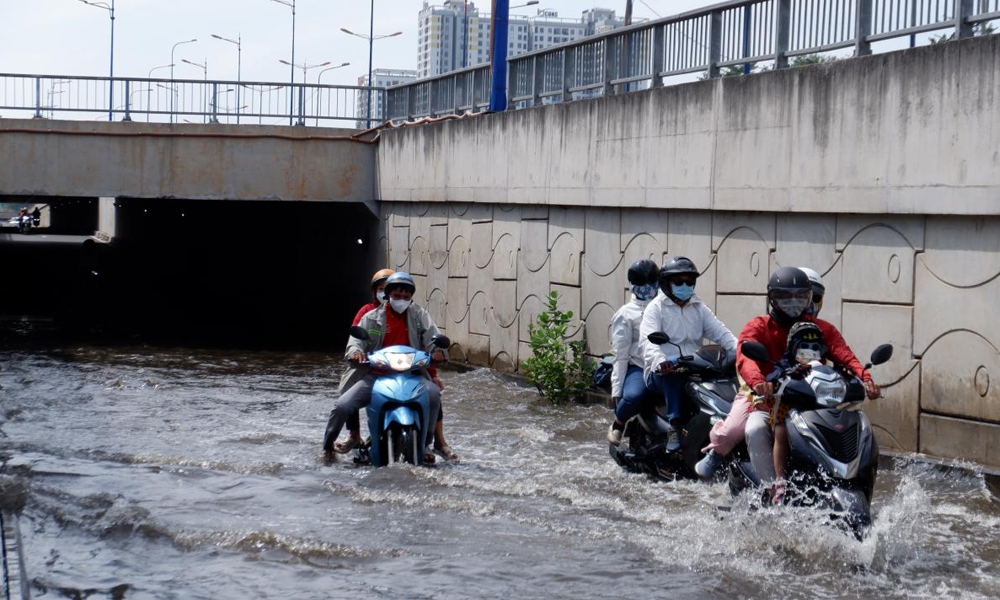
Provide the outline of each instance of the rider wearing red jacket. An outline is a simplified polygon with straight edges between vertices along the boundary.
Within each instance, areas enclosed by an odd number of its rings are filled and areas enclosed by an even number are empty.
[[[742,354],[742,343],[749,339],[763,344],[776,363],[785,352],[791,327],[798,322],[806,321],[815,323],[821,330],[828,352],[822,357],[846,368],[862,379],[869,399],[879,398],[879,387],[872,380],[835,326],[807,314],[812,297],[812,286],[806,273],[795,267],[781,267],[770,277],[767,288],[770,309],[767,315],[756,317],[746,324],[740,334],[737,355],[737,369],[740,376],[754,392],[752,403],[755,410],[748,419],[746,431],[747,443],[753,468],[764,485],[775,484],[775,472],[772,455],[773,435],[770,424],[760,416],[766,417],[773,407],[773,384],[766,380],[766,374],[771,372],[773,365],[769,363],[761,364]]]

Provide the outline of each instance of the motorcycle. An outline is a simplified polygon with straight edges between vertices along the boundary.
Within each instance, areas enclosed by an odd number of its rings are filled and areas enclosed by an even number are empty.
[[[776,401],[790,406],[786,421],[790,449],[787,470],[789,487],[782,502],[796,506],[813,506],[827,510],[860,541],[871,525],[870,506],[877,474],[879,451],[870,422],[859,406],[867,397],[862,379],[841,368],[813,361],[806,371],[802,365],[780,368],[768,379],[774,382]],[[760,489],[760,481],[753,469],[745,445],[735,450],[728,464],[728,482],[734,497],[746,489]],[[762,343],[747,340],[741,346],[743,354],[756,361],[774,364]],[[874,350],[865,370],[888,361],[892,357],[893,346],[884,343]],[[761,501],[770,504],[768,490],[761,490]]]
[[[384,466],[391,463],[405,462],[421,466],[424,462],[424,441],[430,428],[435,426],[429,422],[429,406],[425,372],[432,362],[429,352],[403,345],[393,345],[368,353],[367,362],[378,372],[373,386],[371,401],[366,411],[370,436],[369,440],[360,448],[357,463],[367,462],[374,466]],[[442,335],[432,337],[430,345],[437,348],[447,348],[450,344],[450,339]],[[362,340],[368,340],[368,331],[355,325],[350,331],[352,336]]]
[[[32,218],[29,214],[21,215],[18,220],[18,229],[19,233],[24,234],[28,234],[32,225]]]
[[[701,457],[701,449],[709,444],[709,432],[714,423],[726,419],[738,389],[735,371],[735,357],[729,357],[725,349],[716,345],[703,346],[693,355],[684,355],[679,346],[671,342],[664,332],[653,332],[646,338],[655,345],[669,344],[677,347],[679,354],[674,363],[674,372],[686,375],[683,417],[684,423],[680,429],[681,448],[673,452],[667,450],[671,426],[654,408],[662,403],[661,397],[647,402],[640,413],[625,424],[620,445],[609,444],[609,452],[618,465],[632,472],[646,473],[657,480],[698,479],[694,466]]]

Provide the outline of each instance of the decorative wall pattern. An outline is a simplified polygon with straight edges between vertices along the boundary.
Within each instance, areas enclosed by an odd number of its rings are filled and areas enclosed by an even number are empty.
[[[562,308],[572,310],[579,323],[574,336],[585,336],[591,355],[608,351],[608,327],[612,315],[627,299],[626,270],[633,260],[648,257],[661,264],[669,255],[688,255],[702,271],[697,293],[737,335],[748,319],[766,310],[765,289],[769,274],[780,265],[809,266],[822,274],[828,290],[822,316],[838,326],[863,362],[878,343],[889,342],[896,348],[892,361],[877,368],[875,379],[885,386],[885,398],[867,406],[883,447],[970,459],[1000,467],[1000,328],[996,300],[1000,295],[1000,217],[786,214],[524,205],[382,202],[384,265],[412,272],[418,284],[417,296],[454,341],[453,357],[511,372],[530,355],[527,326],[536,319],[550,290],[558,291]],[[958,448],[956,440],[978,439],[976,446]]]

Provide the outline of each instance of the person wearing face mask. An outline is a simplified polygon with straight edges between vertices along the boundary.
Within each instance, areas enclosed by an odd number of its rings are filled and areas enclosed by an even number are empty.
[[[352,325],[358,325],[362,317],[368,312],[377,308],[385,302],[384,290],[388,277],[394,274],[394,270],[386,268],[378,271],[373,275],[371,282],[371,287],[373,300],[361,307],[352,321]]]
[[[745,428],[747,419],[752,409],[748,399],[750,390],[742,380],[739,392],[734,399],[731,409],[725,420],[714,424],[709,434],[710,444],[701,450],[706,455],[695,466],[696,473],[702,478],[707,479],[712,478],[725,457],[741,442],[745,439]],[[809,279],[812,289],[811,303],[806,313],[814,317],[818,316],[823,304],[825,289],[821,276],[814,270],[806,267],[798,267]]]
[[[812,298],[810,307],[807,309],[807,313],[814,317],[818,315],[822,307],[825,293],[825,286],[819,273],[810,268],[804,267],[798,267],[807,275],[812,287]]]
[[[879,387],[873,381],[835,326],[808,314],[808,309],[812,305],[813,287],[806,273],[796,267],[781,267],[771,275],[767,288],[770,309],[768,314],[754,318],[745,325],[739,337],[740,344],[749,339],[762,343],[777,363],[786,352],[792,327],[801,322],[815,323],[826,349],[821,357],[845,368],[863,380],[869,400],[879,397]],[[772,488],[772,494],[780,491],[780,484],[775,488],[776,478],[773,453],[774,441],[771,416],[774,405],[774,387],[763,371],[771,372],[771,364],[758,363],[737,351],[737,369],[740,376],[753,393],[749,400],[752,410],[746,422],[746,439],[752,465],[762,484]]]
[[[610,335],[611,349],[615,357],[611,377],[611,392],[615,407],[615,419],[608,431],[607,438],[610,444],[620,445],[625,422],[640,412],[650,392],[644,377],[643,344],[639,332],[644,310],[653,298],[657,297],[659,268],[652,260],[642,259],[632,263],[628,269],[627,276],[632,294],[631,300],[619,309],[612,318]]]
[[[369,332],[369,340],[360,340],[351,336],[344,356],[352,363],[342,378],[340,387],[341,395],[332,412],[326,429],[323,448],[329,458],[335,450],[334,443],[351,414],[369,405],[375,377],[363,363],[369,352],[391,345],[406,345],[414,348],[423,349],[428,347],[432,338],[440,332],[427,311],[411,301],[416,288],[413,278],[406,272],[396,272],[387,278],[384,290],[388,302],[365,314],[357,324]],[[436,423],[440,410],[441,387],[433,381],[428,381],[426,386],[428,393],[430,421]],[[446,360],[445,351],[436,348],[431,354],[432,360],[437,363]],[[429,447],[434,438],[434,428],[428,428],[428,436],[425,442]],[[428,451],[427,462],[433,461],[433,454]]]
[[[395,272],[391,269],[381,269],[374,274],[371,280],[371,287],[373,300],[360,308],[352,321],[352,325],[357,325],[365,314],[379,307],[385,299],[383,294],[387,279]],[[334,446],[334,450],[338,453],[346,453],[361,445],[360,424],[358,411],[355,411],[348,419],[346,424],[349,434],[348,439],[344,442],[337,442]]]
[[[645,341],[650,333],[661,331],[667,334],[673,344],[677,344],[683,354],[693,354],[701,348],[703,340],[707,339],[721,346],[732,356],[736,349],[736,339],[731,332],[701,300],[694,292],[699,273],[693,262],[686,257],[676,256],[667,261],[658,274],[658,284],[663,293],[651,301],[644,312],[640,329],[640,338]],[[680,448],[678,429],[680,425],[685,377],[673,371],[677,356],[677,347],[670,345],[658,346],[647,341],[644,345],[644,373],[647,384],[662,395],[666,408],[666,420],[675,428],[668,438],[667,451],[674,452]]]

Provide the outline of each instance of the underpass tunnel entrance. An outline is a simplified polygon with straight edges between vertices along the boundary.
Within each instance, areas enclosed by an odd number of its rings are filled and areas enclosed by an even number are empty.
[[[17,303],[20,310],[51,312],[59,326],[118,337],[125,336],[165,343],[287,344],[343,347],[351,320],[358,308],[369,300],[368,280],[376,265],[377,218],[361,203],[222,201],[118,198],[114,200],[115,238],[109,243],[83,240],[57,262],[61,265],[44,284],[45,292],[32,294],[37,304]],[[18,260],[30,260],[31,249],[25,245]]]

